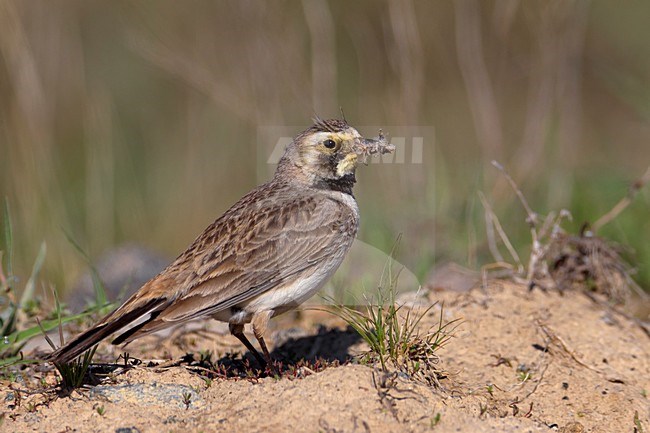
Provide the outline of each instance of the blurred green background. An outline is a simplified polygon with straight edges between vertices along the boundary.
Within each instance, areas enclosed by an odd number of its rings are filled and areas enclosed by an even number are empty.
[[[418,126],[434,132],[423,137],[422,163],[384,164],[360,168],[356,193],[362,213],[361,240],[387,253],[400,233],[404,234],[396,257],[422,280],[435,264],[449,259],[474,268],[493,261],[486,246],[484,215],[477,193],[483,191],[523,257],[531,241],[523,210],[500,174],[489,163],[494,159],[504,163],[538,213],[567,208],[575,218],[566,228],[573,230],[609,211],[650,163],[650,2],[566,1],[463,0],[454,2],[380,1],[91,1],[86,0],[0,1],[0,194],[8,198],[14,222],[15,274],[27,276],[42,240],[48,244],[45,279],[64,292],[87,266],[63,233],[68,232],[93,258],[117,244],[133,241],[173,257],[241,195],[265,180],[259,168],[278,139],[263,132],[278,126],[297,133],[308,125],[312,116],[337,117],[342,106],[349,122],[372,136],[380,125],[405,131]],[[632,246],[628,256],[638,265],[638,281],[647,289],[650,285],[650,194],[646,187],[627,210],[599,234]]]

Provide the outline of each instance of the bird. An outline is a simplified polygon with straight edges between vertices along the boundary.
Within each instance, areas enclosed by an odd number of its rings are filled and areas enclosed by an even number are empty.
[[[353,191],[357,166],[371,153],[386,153],[394,151],[394,146],[387,143],[381,131],[378,139],[365,138],[344,119],[326,119],[315,118],[313,124],[295,137],[287,146],[271,180],[250,191],[205,229],[183,253],[124,302],[94,325],[45,357],[48,362],[59,363],[69,362],[111,335],[117,334],[111,344],[129,343],[145,335],[198,318],[211,318],[228,323],[229,330],[255,357],[261,366],[270,365],[271,359],[264,337],[271,318],[297,307],[317,292],[335,272],[352,246],[359,227],[359,210]],[[264,356],[260,355],[244,334],[244,324],[250,324]]]

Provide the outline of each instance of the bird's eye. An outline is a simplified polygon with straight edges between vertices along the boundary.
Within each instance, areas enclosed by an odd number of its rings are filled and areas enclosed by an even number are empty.
[[[336,147],[336,143],[335,141],[331,139],[328,139],[323,142],[323,144],[324,146],[329,149],[333,149]]]

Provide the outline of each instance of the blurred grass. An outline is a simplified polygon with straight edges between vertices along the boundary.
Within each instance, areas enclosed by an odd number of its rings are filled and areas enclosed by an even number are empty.
[[[422,279],[438,260],[455,260],[475,267],[491,261],[485,242],[483,215],[476,191],[484,190],[516,246],[523,252],[530,241],[523,211],[489,161],[497,158],[511,173],[538,212],[569,208],[578,228],[583,221],[594,221],[619,200],[650,162],[649,86],[650,70],[646,3],[636,1],[623,8],[607,1],[564,1],[534,2],[461,0],[457,2],[374,1],[344,2],[287,1],[283,2],[192,1],[191,8],[174,1],[139,1],[101,2],[71,0],[63,1],[0,1],[0,193],[8,198],[13,210],[15,275],[27,275],[42,242],[47,242],[46,278],[64,292],[86,266],[63,233],[68,232],[92,258],[119,242],[135,241],[172,256],[181,251],[209,223],[248,190],[267,179],[257,177],[260,144],[258,127],[266,125],[307,125],[312,115],[337,116],[341,105],[352,125],[432,126],[436,136],[425,138],[422,164],[372,165],[359,169],[357,195],[362,213],[361,240],[388,252],[400,232],[403,236],[397,259]],[[632,247],[641,285],[650,288],[649,195],[647,189],[603,234]]]

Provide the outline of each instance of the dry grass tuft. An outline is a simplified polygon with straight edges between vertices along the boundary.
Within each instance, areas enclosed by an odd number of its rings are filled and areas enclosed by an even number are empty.
[[[398,371],[405,374],[412,379],[433,386],[440,387],[440,379],[446,377],[446,372],[440,367],[440,358],[436,352],[450,340],[459,321],[455,320],[444,322],[442,306],[436,324],[428,328],[421,326],[426,317],[434,314],[433,309],[438,303],[434,303],[423,309],[407,306],[398,302],[396,298],[396,284],[399,274],[392,278],[389,263],[387,267],[388,272],[382,277],[382,281],[388,281],[386,287],[379,286],[375,299],[369,299],[365,306],[356,307],[343,305],[330,298],[332,305],[329,311],[341,318],[358,333],[369,346],[369,350],[360,357],[360,361],[364,363],[379,364],[383,372]]]
[[[607,240],[589,233],[583,232],[576,236],[564,233],[559,233],[552,239],[545,257],[548,264],[548,272],[558,290],[585,290],[604,295],[609,301],[615,304],[626,304],[629,300],[631,293],[630,289],[637,287],[631,277],[632,269],[622,258],[620,254],[622,247]]]
[[[561,224],[567,219],[571,219],[571,214],[566,210],[551,212],[543,220],[529,205],[523,193],[501,164],[493,160],[493,165],[502,173],[516,194],[527,214],[526,222],[530,227],[532,246],[527,268],[523,264],[486,199],[481,195],[481,200],[485,209],[489,247],[498,265],[488,266],[484,269],[501,268],[516,281],[526,283],[529,288],[540,287],[544,289],[551,287],[560,291],[577,290],[604,295],[608,302],[617,305],[625,305],[630,301],[633,291],[644,300],[649,296],[637,285],[632,276],[635,269],[620,256],[624,247],[595,234],[596,230],[615,219],[632,201],[634,197],[646,184],[650,179],[650,166],[643,176],[633,183],[627,195],[612,210],[595,222],[593,231],[587,223],[583,224],[579,234],[566,233]],[[515,264],[514,266],[507,263],[499,251],[498,239],[504,244]],[[485,271],[484,278],[488,278]]]

